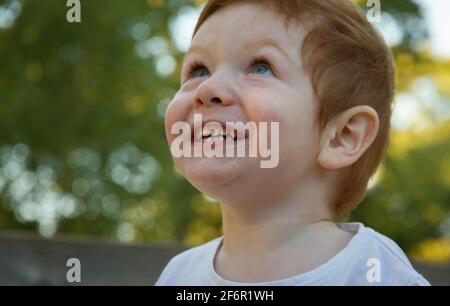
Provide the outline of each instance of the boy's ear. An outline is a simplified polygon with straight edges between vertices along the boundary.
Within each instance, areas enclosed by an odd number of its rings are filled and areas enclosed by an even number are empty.
[[[335,170],[349,166],[356,162],[366,151],[374,141],[378,133],[379,127],[379,120],[377,112],[370,106],[362,105],[364,106],[357,106],[347,110],[336,116],[328,123],[321,136],[320,149],[317,159],[318,163],[323,167],[330,170]]]

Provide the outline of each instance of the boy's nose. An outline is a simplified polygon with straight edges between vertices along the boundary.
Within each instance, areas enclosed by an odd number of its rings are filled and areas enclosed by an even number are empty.
[[[231,87],[224,78],[220,78],[212,76],[206,80],[198,87],[194,103],[196,107],[207,107],[215,105],[219,105],[226,106],[231,105],[237,102],[237,95]]]

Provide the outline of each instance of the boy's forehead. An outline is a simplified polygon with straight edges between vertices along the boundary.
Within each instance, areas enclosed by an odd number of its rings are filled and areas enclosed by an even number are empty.
[[[304,32],[300,24],[293,23],[286,27],[285,18],[279,14],[273,13],[259,5],[253,4],[247,5],[243,4],[233,5],[217,12],[210,16],[200,28],[193,39],[188,54],[197,51],[205,51],[201,49],[217,50],[221,50],[234,48],[247,49],[269,46],[274,47],[285,53],[289,53],[289,49],[299,50]]]

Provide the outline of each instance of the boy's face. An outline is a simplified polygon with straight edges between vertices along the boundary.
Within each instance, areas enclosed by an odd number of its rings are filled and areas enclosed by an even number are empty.
[[[303,70],[300,52],[305,31],[301,25],[294,24],[286,31],[284,17],[272,13],[261,6],[249,3],[239,3],[227,7],[213,14],[201,27],[192,41],[191,49],[186,56],[182,69],[181,87],[169,106],[166,115],[166,133],[170,145],[177,136],[170,133],[173,123],[184,121],[193,126],[194,114],[202,114],[203,120],[211,120],[219,122],[269,122],[279,122],[279,165],[272,169],[261,169],[260,158],[191,158],[183,157],[174,159],[177,169],[199,190],[221,201],[233,201],[257,190],[266,197],[270,194],[276,196],[285,193],[287,189],[296,187],[305,178],[316,163],[316,155],[318,151],[318,135],[315,126],[315,118],[316,105],[309,78]],[[195,63],[201,65],[193,71],[188,71]]]

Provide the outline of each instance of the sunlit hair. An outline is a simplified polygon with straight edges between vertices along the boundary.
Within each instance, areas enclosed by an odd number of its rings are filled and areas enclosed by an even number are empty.
[[[380,123],[379,132],[373,143],[357,162],[347,169],[340,185],[336,186],[333,201],[333,209],[336,216],[346,215],[356,208],[363,198],[369,180],[383,159],[389,142],[391,107],[394,91],[394,67],[392,54],[379,33],[369,22],[361,9],[350,0],[210,0],[203,10],[194,31],[193,37],[208,18],[220,9],[234,3],[251,2],[263,5],[267,8],[286,17],[286,28],[293,21],[298,21],[306,28],[307,34],[299,51],[306,72],[309,76],[318,102],[317,125],[321,134],[332,117],[350,108],[359,105],[369,105],[377,111]]]

